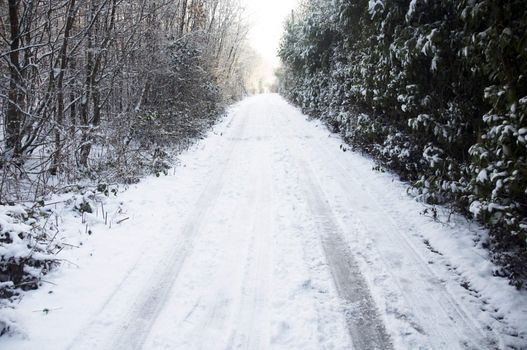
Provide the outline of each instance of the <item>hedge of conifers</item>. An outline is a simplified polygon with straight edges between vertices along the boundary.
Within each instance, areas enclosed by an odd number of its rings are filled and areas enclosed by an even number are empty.
[[[429,203],[442,204],[482,222],[490,228],[491,238],[488,243],[494,259],[502,266],[496,273],[506,275],[520,288],[526,276],[527,197],[527,3],[523,0],[333,0],[307,0],[288,20],[280,51],[283,67],[279,72],[281,93],[311,116],[323,119],[336,131],[341,132],[351,145],[372,155],[412,184],[423,200]]]

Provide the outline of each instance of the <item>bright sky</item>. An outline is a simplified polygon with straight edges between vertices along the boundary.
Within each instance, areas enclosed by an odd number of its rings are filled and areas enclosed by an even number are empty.
[[[296,8],[299,0],[243,0],[246,4],[250,20],[252,25],[249,37],[250,42],[253,47],[261,56],[264,61],[264,65],[267,67],[265,72],[266,80],[272,80],[273,74],[273,69],[279,65],[279,60],[277,56],[277,52],[283,31],[283,25],[285,20],[292,10]]]

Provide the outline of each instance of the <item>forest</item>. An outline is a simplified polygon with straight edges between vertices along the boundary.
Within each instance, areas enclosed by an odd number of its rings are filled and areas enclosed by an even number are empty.
[[[0,184],[0,203],[39,199],[51,191],[84,178],[96,178],[100,181],[135,181],[142,172],[162,172],[166,146],[185,146],[217,119],[225,105],[245,94],[246,79],[250,68],[245,62],[251,53],[245,42],[248,29],[241,6],[234,0],[159,0],[55,0],[37,1],[1,0],[0,5],[0,104],[3,142],[0,151],[0,166],[2,173]]]
[[[379,169],[388,168],[412,184],[410,192],[427,203],[442,205],[479,221],[490,229],[490,238],[485,243],[491,250],[493,259],[503,267],[496,274],[506,276],[520,289],[527,274],[527,9],[523,0],[333,0],[306,0],[288,19],[280,50],[284,66],[279,72],[281,93],[310,116],[322,119],[334,132],[339,132],[352,147],[370,155],[379,161]]]

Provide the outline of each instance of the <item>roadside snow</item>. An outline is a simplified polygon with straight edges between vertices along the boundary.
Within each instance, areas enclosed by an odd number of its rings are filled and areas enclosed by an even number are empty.
[[[104,210],[111,217],[105,220],[99,211],[81,218],[67,206],[59,217],[65,230],[60,240],[68,245],[58,254],[64,264],[46,277],[41,289],[25,293],[17,307],[0,310],[1,317],[17,325],[20,333],[0,339],[1,349],[169,349],[260,349],[348,349],[363,343],[353,331],[362,316],[346,297],[337,275],[339,270],[356,272],[366,283],[357,292],[373,301],[372,327],[384,327],[395,349],[434,348],[438,349],[527,347],[527,294],[510,287],[505,279],[492,276],[494,268],[481,244],[486,232],[454,215],[451,219],[440,208],[438,221],[421,214],[427,207],[406,195],[406,186],[389,174],[376,172],[372,161],[354,152],[341,152],[341,141],[318,122],[311,122],[277,95],[260,95],[236,104],[227,118],[201,142],[180,157],[180,164],[165,176],[149,178],[118,195],[104,198]],[[341,236],[350,259],[335,257],[324,241]],[[356,261],[356,271],[346,261]]]

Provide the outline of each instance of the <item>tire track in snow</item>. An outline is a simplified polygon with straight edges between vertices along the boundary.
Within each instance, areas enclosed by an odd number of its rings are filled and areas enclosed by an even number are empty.
[[[374,200],[375,204],[387,214],[394,225],[398,227],[408,227],[408,231],[417,231],[414,235],[424,238],[415,228],[415,224],[411,224],[405,217],[397,207],[386,205],[389,201],[379,201],[378,198],[380,198],[385,194],[381,194],[378,189],[367,184],[364,184],[364,191]],[[481,305],[480,310],[485,312],[505,329],[509,329],[503,333],[512,337],[516,337],[521,333],[515,328],[509,325],[506,317],[500,318],[487,311],[500,308],[496,304],[489,306],[484,306],[488,304],[484,299],[488,298],[488,295],[484,296],[481,295],[473,296],[473,290],[469,290],[465,287],[461,286],[467,293],[477,299],[480,299]],[[493,339],[487,336],[488,341],[493,343],[499,339],[499,347],[507,347],[501,338],[504,334],[499,334],[493,331],[494,327],[490,327],[490,324],[478,322],[473,317],[468,316],[475,328],[487,330],[484,333],[490,332],[497,339]],[[450,258],[440,255],[445,269],[450,270],[449,265],[454,267],[451,273],[452,279],[456,281],[460,284],[466,282],[464,274],[456,271],[455,264],[451,263]],[[340,169],[341,174],[346,172],[355,177],[355,182],[362,177],[367,176],[362,169],[355,171],[356,175],[349,170],[345,163],[339,160],[334,156],[335,163]],[[422,262],[426,262],[424,257],[420,254],[411,241],[411,237],[404,235],[405,241],[415,250]],[[448,293],[455,299],[454,293]],[[328,144],[324,147],[329,151]],[[426,249],[430,250],[429,242]],[[447,291],[451,288],[445,287]],[[482,310],[483,306],[486,310]],[[437,252],[431,252],[437,254]],[[478,290],[476,293],[479,294]]]
[[[253,220],[251,229],[252,239],[249,249],[247,268],[244,279],[245,283],[242,292],[237,321],[239,326],[232,334],[226,349],[242,349],[253,350],[264,349],[268,348],[267,321],[267,307],[270,275],[269,274],[270,237],[272,232],[273,218],[271,176],[269,169],[271,168],[269,150],[264,150],[256,153],[266,157],[258,160],[259,175],[257,200],[252,212]],[[263,147],[267,144],[264,140]]]
[[[261,177],[258,171],[257,161],[249,156],[255,151],[252,144],[237,138],[240,144],[238,158],[245,160],[249,159],[248,164],[241,164],[237,167],[236,172],[230,180],[237,184],[243,199],[236,200],[236,208],[232,221],[236,225],[226,229],[228,237],[222,238],[231,242],[230,254],[234,254],[241,261],[236,261],[236,265],[245,262],[244,266],[240,269],[235,267],[232,260],[224,258],[217,262],[214,280],[210,281],[211,288],[217,292],[208,294],[197,302],[206,310],[201,317],[192,321],[194,328],[186,338],[195,340],[187,344],[187,348],[208,350],[216,348],[220,348],[220,344],[226,343],[233,327],[237,329],[246,325],[246,321],[235,318],[236,310],[240,310],[243,306],[235,304],[242,303],[244,286],[253,282],[247,278],[247,271],[250,259],[246,257],[250,250],[251,240],[254,245],[254,235],[250,228],[254,227],[258,215],[257,211],[261,188]],[[231,286],[226,289],[217,289],[213,287],[218,285],[218,281],[230,281]],[[224,245],[225,241],[214,243],[219,246]],[[218,332],[222,332],[222,338],[218,337]],[[232,213],[224,213],[228,215]]]
[[[225,180],[225,174],[232,160],[232,154],[239,143],[234,140],[230,140],[227,148],[225,159],[222,163],[222,167],[216,170],[210,178],[205,188],[194,205],[193,210],[187,218],[181,232],[174,244],[174,248],[170,250],[170,254],[156,267],[156,275],[151,277],[147,283],[139,279],[139,283],[144,283],[144,287],[137,298],[132,302],[126,315],[121,321],[121,325],[110,334],[111,340],[106,339],[107,344],[99,344],[100,339],[90,338],[93,332],[97,333],[105,325],[97,321],[89,325],[85,331],[72,342],[68,349],[99,349],[126,350],[141,349],[175,282],[187,256],[192,252],[193,243],[202,226],[203,220],[210,212],[221,193]],[[117,305],[122,297],[120,293],[116,290],[104,304],[105,309],[100,312],[100,317],[104,316],[106,309],[110,309],[114,301]],[[127,285],[137,279],[132,276],[134,271],[129,271],[118,287],[125,289]],[[243,134],[246,126],[246,118],[242,116],[240,123],[233,132],[234,136]],[[170,222],[166,227],[171,227]]]
[[[379,316],[377,308],[370,294],[368,286],[343,236],[342,231],[323,191],[316,176],[311,167],[304,159],[297,159],[293,157],[295,165],[303,174],[301,178],[302,186],[310,210],[320,232],[322,245],[338,294],[346,303],[345,318],[354,348],[358,350],[368,350],[372,349],[387,350],[392,349],[393,347],[383,322]],[[296,154],[303,154],[304,151],[297,150]],[[297,146],[289,144],[291,148]]]
[[[486,339],[486,335],[476,323],[455,299],[453,295],[441,284],[436,284],[432,292],[431,291],[403,288],[401,277],[391,272],[399,268],[390,259],[386,259],[381,252],[378,253],[389,273],[396,283],[406,301],[407,306],[412,310],[416,308],[423,310],[429,309],[432,304],[437,311],[433,313],[421,312],[412,312],[419,320],[418,331],[425,331],[431,347],[435,349],[444,348],[445,344],[454,344],[452,337],[455,333],[457,339],[464,339],[460,345],[473,349],[492,348],[493,341]],[[383,238],[389,241],[391,245],[399,245],[401,251],[406,252],[405,258],[410,259],[412,268],[416,269],[415,277],[429,276],[431,280],[437,281],[441,280],[428,265],[426,261],[404,234],[400,232],[395,220],[371,193],[365,188],[366,184],[355,176],[352,171],[346,172],[345,167],[335,154],[335,150],[328,147],[326,143],[319,140],[315,146],[310,147],[319,158],[327,163],[335,166],[326,166],[337,174],[336,179],[339,185],[343,189],[342,193],[354,194],[345,196],[346,201],[350,204],[351,211],[357,216],[356,221],[359,227],[365,232],[375,231],[384,233]],[[352,210],[360,205],[355,198],[365,198],[369,198],[368,205],[373,206],[373,210],[368,210],[368,218],[364,217],[360,210]],[[457,324],[451,329],[455,332],[441,332],[436,325],[438,321]]]
[[[345,315],[353,344],[355,349],[391,349],[392,345],[383,323],[379,316],[375,303],[369,293],[368,287],[353,256],[344,239],[335,218],[319,185],[314,183],[313,179],[314,175],[311,169],[304,162],[302,169],[306,175],[304,179],[306,186],[305,188],[309,206],[322,233],[322,245],[331,270],[338,293],[347,302]]]
[[[163,306],[187,256],[191,253],[194,240],[199,233],[205,218],[211,211],[222,191],[225,180],[225,174],[232,160],[232,155],[238,143],[231,141],[223,167],[212,177],[196,203],[193,211],[182,230],[182,239],[174,250],[168,261],[157,278],[148,285],[141,298],[135,304],[125,323],[116,334],[116,340],[109,348],[127,350],[141,348]],[[242,135],[245,129],[247,118],[242,117],[241,123],[234,134]]]

